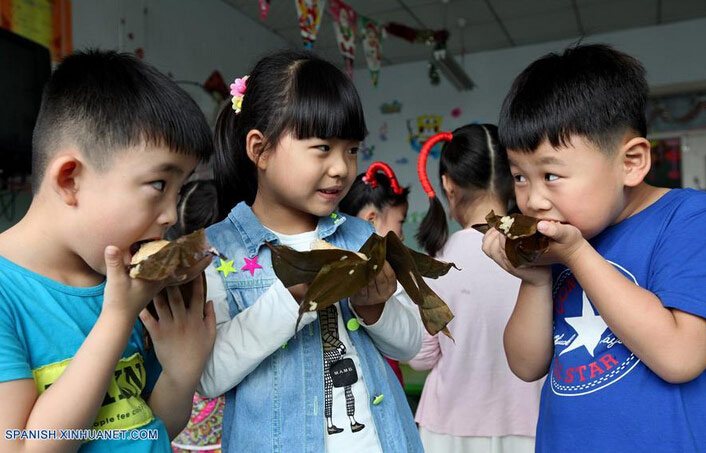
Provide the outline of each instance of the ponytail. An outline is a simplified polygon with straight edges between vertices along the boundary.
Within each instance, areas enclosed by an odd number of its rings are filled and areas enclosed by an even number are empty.
[[[257,175],[254,163],[249,159],[245,150],[245,138],[238,128],[238,123],[241,115],[234,112],[230,103],[226,103],[221,110],[216,121],[214,136],[214,145],[215,149],[213,165],[214,169],[214,178],[218,194],[219,220],[224,219],[235,205],[242,201],[250,205],[254,202],[257,186]]]
[[[417,165],[418,175],[423,188],[429,197],[430,208],[422,221],[415,237],[420,245],[429,255],[434,256],[442,249],[446,242],[448,237],[448,224],[443,205],[436,195],[427,175],[426,164],[430,150],[435,145],[440,141],[451,141],[453,137],[452,133],[443,132],[435,135],[425,142],[419,156]]]

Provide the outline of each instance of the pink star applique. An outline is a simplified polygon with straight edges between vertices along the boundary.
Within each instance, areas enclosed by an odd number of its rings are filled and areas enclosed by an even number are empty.
[[[250,271],[252,277],[253,275],[254,277],[255,270],[258,269],[262,269],[262,266],[258,264],[258,256],[254,256],[252,259],[244,258],[246,264],[240,269]]]

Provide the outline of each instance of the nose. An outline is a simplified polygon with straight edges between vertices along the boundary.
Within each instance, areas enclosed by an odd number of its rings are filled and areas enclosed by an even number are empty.
[[[351,171],[355,172],[356,168],[351,169],[351,166],[356,166],[356,162],[346,158],[345,153],[332,153],[331,159],[328,172],[329,176],[333,178],[346,179]]]
[[[530,215],[535,215],[542,212],[545,212],[551,209],[551,203],[544,192],[543,187],[535,185],[529,187],[527,195],[527,199],[526,206],[528,211]]]
[[[158,223],[166,228],[167,228],[175,224],[177,220],[177,212],[176,203],[170,202],[163,207],[161,212],[158,218]]]

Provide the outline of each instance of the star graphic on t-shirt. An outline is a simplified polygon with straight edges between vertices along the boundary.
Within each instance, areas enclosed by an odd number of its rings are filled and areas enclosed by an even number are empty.
[[[577,335],[570,345],[563,350],[560,355],[583,346],[585,347],[590,355],[594,357],[594,351],[601,339],[603,333],[608,327],[600,315],[595,314],[594,310],[585,292],[583,292],[583,303],[581,316],[575,317],[565,318],[565,321],[576,331]]]

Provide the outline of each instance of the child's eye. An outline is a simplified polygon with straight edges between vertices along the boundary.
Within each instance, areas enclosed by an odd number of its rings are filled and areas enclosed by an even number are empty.
[[[167,183],[163,180],[157,180],[159,181],[154,181],[150,183],[151,186],[157,190],[161,192],[163,192],[165,188],[166,184]]]
[[[323,144],[315,146],[315,148],[319,149],[319,150],[327,152],[331,150],[330,146],[325,144]]]
[[[349,153],[354,155],[358,153],[359,149],[358,147],[354,147],[354,148],[349,149]]]
[[[559,178],[557,175],[553,174],[546,174],[545,176],[545,180],[550,181],[555,181],[559,179]]]
[[[515,175],[513,175],[513,177],[516,183],[521,183],[526,181],[525,177],[523,175],[517,174]]]

